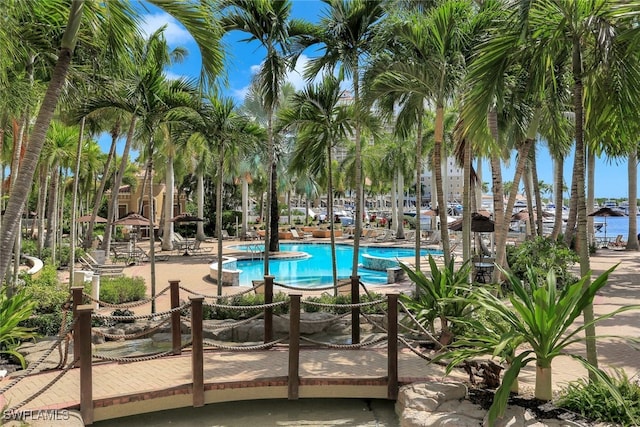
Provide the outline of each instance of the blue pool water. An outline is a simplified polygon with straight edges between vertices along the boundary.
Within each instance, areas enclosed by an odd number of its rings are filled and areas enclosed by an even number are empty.
[[[330,245],[326,244],[300,243],[280,244],[280,251],[303,252],[308,255],[302,258],[286,259],[270,259],[270,274],[274,276],[276,282],[294,286],[309,287],[321,287],[330,285],[333,283]],[[262,259],[238,261],[237,268],[242,271],[240,278],[240,285],[250,286],[252,280],[260,280],[264,275],[264,263]],[[376,257],[394,259],[408,257],[414,257],[415,251],[409,248],[361,247],[359,265],[362,261],[362,255],[366,254]],[[338,279],[345,279],[351,276],[353,249],[352,245],[336,245],[336,256],[338,272]],[[387,278],[386,271],[377,271],[364,268],[360,265],[358,270],[362,283],[376,285],[386,284]],[[248,244],[233,246],[233,248],[244,251],[252,252],[263,251],[264,245]],[[421,255],[436,254],[442,251],[421,250]]]

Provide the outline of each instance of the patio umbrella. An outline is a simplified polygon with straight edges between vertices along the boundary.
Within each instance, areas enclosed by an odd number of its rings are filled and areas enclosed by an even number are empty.
[[[471,220],[471,232],[494,232],[495,227],[495,223],[488,217],[482,215],[476,212],[473,212]],[[462,231],[463,225],[463,219],[462,218],[450,223],[448,226],[449,229],[453,231]]]
[[[92,217],[92,215],[84,215],[76,219],[76,222],[90,222]],[[95,218],[95,222],[98,223],[108,223],[107,219],[100,216],[96,216]]]
[[[180,214],[178,214],[169,221],[178,223],[183,222],[201,222],[205,220],[194,215],[185,212]]]
[[[604,235],[605,243],[607,240],[607,234],[606,236],[607,228],[607,217],[617,217],[626,216],[623,212],[607,207],[602,207],[594,212],[587,215],[589,216],[598,217],[604,217]]]
[[[124,217],[114,222],[115,225],[121,225],[142,226],[149,226],[149,220],[141,215],[135,213],[131,213]]]

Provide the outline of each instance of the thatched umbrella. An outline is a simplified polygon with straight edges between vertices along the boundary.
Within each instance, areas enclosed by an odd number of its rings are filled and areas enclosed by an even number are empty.
[[[588,214],[588,216],[597,217],[604,217],[604,237],[605,243],[607,240],[607,217],[620,217],[626,215],[621,211],[617,210],[607,207],[603,207],[592,213]]]

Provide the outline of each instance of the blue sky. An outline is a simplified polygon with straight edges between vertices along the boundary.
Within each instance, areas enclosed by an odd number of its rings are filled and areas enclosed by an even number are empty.
[[[227,52],[225,66],[228,84],[222,91],[225,95],[233,98],[237,104],[242,103],[253,74],[257,71],[264,56],[264,51],[256,42],[250,43],[240,42],[247,35],[236,31],[226,35],[223,41]],[[168,77],[198,77],[201,63],[197,46],[189,34],[170,16],[150,6],[150,13],[146,15],[146,22],[143,27],[145,33],[150,33],[163,25],[167,25],[165,35],[171,47],[182,46],[190,52],[184,63],[175,65],[166,71]],[[596,186],[595,193],[597,198],[625,198],[628,191],[628,178],[626,161],[618,162],[599,158],[596,163]],[[292,0],[292,16],[317,23],[325,5],[316,0]],[[550,157],[546,149],[540,148],[538,152],[538,169],[539,179],[549,184],[553,183],[552,167]],[[294,72],[289,73],[288,80],[297,88],[304,87],[304,80],[301,75],[308,57],[302,55]],[[504,181],[513,181],[515,161],[509,166],[505,167],[503,173]],[[572,155],[565,160],[565,180],[570,180],[573,161]],[[483,166],[484,181],[490,181],[489,166]],[[307,55],[313,55],[314,52],[306,52]]]

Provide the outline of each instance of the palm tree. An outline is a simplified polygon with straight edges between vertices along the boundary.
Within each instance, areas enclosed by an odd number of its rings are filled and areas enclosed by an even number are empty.
[[[330,70],[339,68],[339,76],[352,77],[352,82],[354,113],[353,140],[355,141],[354,180],[356,186],[355,207],[355,223],[354,248],[352,267],[352,278],[358,277],[358,268],[360,237],[362,231],[364,184],[364,178],[362,172],[362,142],[361,128],[362,112],[360,91],[361,69],[361,61],[371,53],[372,43],[378,23],[384,17],[383,0],[324,0],[329,7],[327,14],[322,18],[314,36],[300,42],[304,47],[314,43],[323,43],[324,55],[310,61],[306,73],[308,77],[313,77],[324,69]]]
[[[265,238],[264,267],[265,275],[269,275],[269,253],[279,251],[278,228],[279,222],[277,182],[277,169],[274,146],[273,118],[280,102],[285,73],[291,66],[285,56],[289,54],[290,44],[294,41],[291,37],[305,32],[306,28],[295,21],[290,21],[291,4],[289,0],[226,0],[221,3],[225,15],[222,19],[222,26],[227,31],[239,30],[249,34],[247,41],[258,41],[266,51],[265,59],[256,78],[256,82],[259,89],[261,103],[266,115],[268,166],[269,181],[267,195],[267,209],[265,217]]]
[[[248,118],[237,113],[235,106],[229,98],[219,98],[213,93],[206,96],[204,101],[199,110],[185,116],[180,112],[171,118],[181,122],[181,131],[199,135],[210,147],[210,152],[215,153],[216,167],[216,230],[218,237],[217,255],[218,264],[217,287],[217,295],[222,295],[222,273],[223,251],[221,234],[222,226],[222,195],[224,175],[229,168],[225,165],[233,158],[238,159],[240,152],[247,152],[261,137],[261,129]]]
[[[110,48],[119,53],[124,51],[123,41],[127,39],[127,34],[135,33],[135,19],[139,12],[124,2],[88,2],[84,0],[71,0],[67,24],[62,35],[56,64],[52,71],[49,84],[33,127],[20,171],[15,177],[16,189],[9,200],[0,229],[0,247],[12,247],[17,234],[20,218],[31,186],[42,147],[70,66],[72,57],[78,38],[78,34],[84,18],[99,28],[103,25],[110,25],[113,30]],[[168,2],[157,0],[150,1],[179,20],[193,36],[198,44],[203,60],[203,79],[214,79],[221,66],[221,59],[218,47],[219,34],[212,19],[213,15],[196,3]],[[7,250],[0,253],[0,284],[4,282],[4,275],[11,258]],[[20,7],[21,2],[15,2],[16,7]]]
[[[333,202],[333,188],[332,151],[335,145],[346,138],[351,131],[351,117],[352,109],[340,104],[341,94],[340,83],[336,78],[327,75],[320,84],[307,86],[304,90],[294,96],[290,107],[281,111],[279,117],[282,122],[283,126],[292,128],[297,131],[295,146],[290,168],[294,172],[300,172],[308,170],[312,176],[326,176],[327,182],[327,216],[333,224],[334,217]],[[337,264],[335,250],[335,227],[331,225],[330,230],[333,282],[337,286]],[[333,291],[337,294],[337,288]]]

